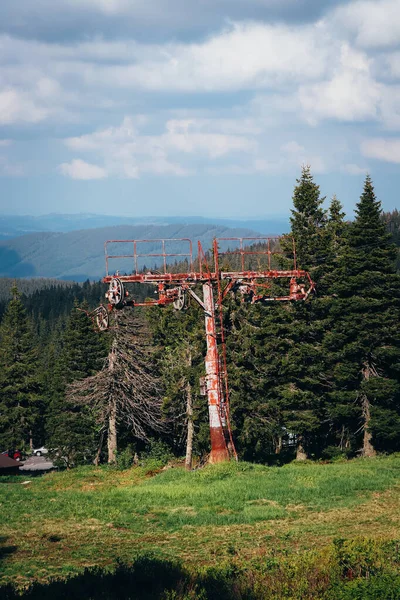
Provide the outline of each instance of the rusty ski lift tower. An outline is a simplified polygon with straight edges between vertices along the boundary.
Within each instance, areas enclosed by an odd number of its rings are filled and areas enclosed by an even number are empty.
[[[98,328],[103,331],[109,327],[109,314],[114,310],[137,306],[164,306],[172,304],[177,311],[186,308],[188,296],[193,298],[204,310],[207,350],[205,361],[205,385],[208,403],[211,445],[210,462],[215,463],[237,457],[231,433],[229,411],[229,388],[228,384],[222,306],[225,299],[229,293],[240,293],[244,302],[263,303],[274,301],[295,301],[306,300],[315,287],[308,272],[297,268],[294,240],[291,261],[292,270],[278,269],[277,255],[283,255],[278,238],[214,238],[212,257],[208,259],[199,241],[197,260],[193,258],[192,240],[185,238],[146,240],[108,240],[105,244],[106,275],[102,280],[109,285],[106,295],[107,306],[101,305],[92,314]],[[126,284],[141,283],[156,286],[157,298],[137,303],[130,295]],[[274,280],[288,280],[289,288],[287,295],[274,295],[272,284]],[[157,261],[163,264],[150,270],[143,265],[145,260]],[[110,275],[110,261],[119,260],[119,270]],[[174,272],[177,266],[186,268],[187,272]],[[202,299],[194,290],[202,285]],[[172,259],[180,261],[175,267],[170,263]],[[130,274],[120,274],[123,269]],[[121,249],[118,254],[114,253],[117,248]]]

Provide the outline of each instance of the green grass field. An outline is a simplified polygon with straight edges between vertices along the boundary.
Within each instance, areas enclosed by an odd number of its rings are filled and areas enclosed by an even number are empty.
[[[132,581],[147,570],[151,581],[159,579],[160,589],[146,596],[144,590],[126,598],[318,598],[400,598],[400,576],[397,582],[398,592],[389,590],[400,571],[400,456],[323,464],[292,464],[282,467],[267,467],[245,463],[222,464],[191,472],[175,467],[154,474],[156,464],[121,471],[111,468],[86,467],[29,479],[18,477],[0,478],[0,580],[4,593],[12,597],[11,585],[22,593],[35,583],[37,598],[44,598],[46,588],[56,580],[78,581],[77,577],[104,577],[103,592],[115,569]],[[74,597],[110,598],[115,596],[79,596],[78,591]],[[367,582],[370,595],[362,588]],[[144,560],[147,566],[139,569]]]

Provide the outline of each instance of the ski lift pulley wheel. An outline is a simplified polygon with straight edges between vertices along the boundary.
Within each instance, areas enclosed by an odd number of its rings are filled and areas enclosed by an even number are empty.
[[[176,310],[182,310],[186,308],[186,292],[180,287],[178,290],[177,296],[175,300],[173,301],[173,305]]]
[[[97,327],[100,331],[104,331],[108,329],[109,325],[109,315],[107,309],[103,306],[101,306],[96,309],[95,314],[95,319]]]
[[[110,304],[117,306],[122,306],[125,295],[124,285],[120,279],[116,277],[113,277],[109,284],[109,288],[106,294],[106,296]]]

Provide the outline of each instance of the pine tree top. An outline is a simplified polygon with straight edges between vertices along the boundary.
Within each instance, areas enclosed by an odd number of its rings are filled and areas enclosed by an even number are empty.
[[[11,296],[13,300],[20,298],[20,294],[21,295],[17,286],[16,280],[14,280],[13,284],[10,290]]]
[[[292,215],[291,220],[292,226],[296,224],[296,216],[301,214],[306,217],[310,217],[316,221],[324,221],[325,213],[321,206],[325,199],[320,197],[320,187],[314,181],[310,165],[306,165],[302,167],[302,173],[300,178],[296,180],[297,185],[294,187],[293,200],[294,209],[292,209]]]
[[[377,298],[383,296],[393,297],[396,293],[393,286],[398,286],[397,280],[386,276],[394,277],[395,269],[396,248],[390,241],[390,236],[381,217],[381,203],[377,200],[371,178],[368,174],[364,183],[363,191],[355,211],[355,220],[346,228],[346,242],[342,248],[338,262],[339,270],[337,274],[337,282],[335,286],[339,292],[349,298],[351,295]]]
[[[325,197],[321,198],[319,186],[314,182],[310,166],[302,166],[302,173],[294,189],[292,215],[290,219],[291,225],[291,231],[295,241],[298,261],[298,265],[302,268],[312,272],[312,276],[318,280],[319,276],[316,270],[321,263],[322,257],[327,254],[326,248],[328,241],[325,230],[326,222],[326,212],[322,207]]]
[[[329,222],[338,222],[342,223],[346,214],[343,210],[343,206],[335,194],[332,197],[331,202],[329,208]]]
[[[385,225],[381,218],[381,202],[377,200],[374,189],[371,177],[367,174],[364,184],[364,188],[355,211],[356,217],[352,228],[350,242],[351,246],[357,246],[368,245],[372,248],[377,245],[387,247],[389,244],[390,235],[387,234]]]

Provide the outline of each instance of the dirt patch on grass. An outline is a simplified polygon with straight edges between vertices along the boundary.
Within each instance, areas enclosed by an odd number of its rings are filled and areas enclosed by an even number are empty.
[[[287,511],[297,513],[303,513],[307,511],[308,510],[306,506],[299,504],[289,504],[285,507]]]
[[[191,506],[178,506],[173,508],[172,508],[167,512],[174,514],[179,513],[193,516],[197,514],[196,510]]]
[[[246,501],[247,506],[248,505],[260,506],[264,506],[266,505],[281,508],[281,505],[276,501],[263,498],[252,500]]]

